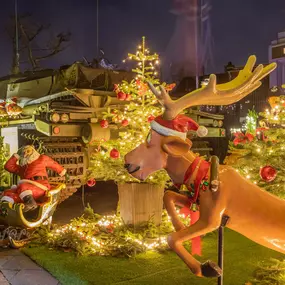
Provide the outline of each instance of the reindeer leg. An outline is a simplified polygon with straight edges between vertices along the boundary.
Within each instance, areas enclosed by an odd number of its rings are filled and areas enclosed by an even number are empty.
[[[180,220],[177,214],[176,210],[175,205],[177,205],[181,207],[188,206],[190,207],[191,204],[188,199],[187,196],[171,191],[167,190],[169,191],[166,191],[163,198],[164,204],[168,214],[170,217],[173,225],[176,231],[179,231],[185,228],[185,226]]]
[[[206,263],[202,264],[198,261],[187,251],[183,245],[183,242],[187,241],[198,236],[200,236],[210,232],[218,228],[219,224],[206,223],[203,219],[199,219],[196,223],[189,227],[183,229],[177,232],[175,232],[169,235],[167,240],[170,247],[184,262],[188,267],[196,276],[203,277],[216,277],[220,276],[222,272],[220,268],[215,263],[211,261],[207,261]]]
[[[169,245],[184,262],[193,273],[197,276],[202,277],[217,277],[221,275],[221,269],[214,262],[210,261],[202,264],[198,261],[187,251],[183,245],[183,242],[187,241],[196,237],[204,235],[217,229],[221,224],[221,218],[224,214],[225,204],[224,200],[220,198],[221,196],[219,195],[220,191],[214,193],[209,190],[200,192],[200,218],[196,223],[177,232],[172,233],[169,235],[167,240]]]

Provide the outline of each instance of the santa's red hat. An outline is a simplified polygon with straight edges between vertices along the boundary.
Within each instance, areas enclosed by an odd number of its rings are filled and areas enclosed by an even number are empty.
[[[206,136],[208,132],[207,128],[203,126],[199,126],[197,122],[196,122],[192,119],[184,115],[178,115],[172,120],[165,120],[160,116],[156,117],[151,123],[151,128],[158,133],[164,136],[177,136],[185,140],[187,136],[187,132],[190,131],[195,131],[197,135],[197,136],[201,137]]]

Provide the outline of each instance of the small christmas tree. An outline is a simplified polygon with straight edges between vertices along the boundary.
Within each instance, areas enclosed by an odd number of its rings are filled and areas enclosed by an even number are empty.
[[[104,113],[100,122],[102,128],[114,127],[118,129],[119,133],[119,138],[107,141],[91,142],[96,150],[91,157],[91,164],[89,178],[89,184],[94,183],[94,179],[107,180],[112,180],[119,183],[130,182],[140,182],[128,174],[124,167],[123,156],[144,141],[150,129],[150,122],[158,115],[162,113],[162,109],[157,100],[149,88],[146,82],[148,81],[155,85],[160,84],[164,86],[169,92],[175,85],[161,84],[156,76],[157,72],[154,67],[159,64],[159,58],[157,54],[150,54],[149,49],[145,45],[145,39],[143,36],[142,43],[135,54],[128,54],[128,59],[137,63],[137,66],[132,71],[136,74],[136,78],[129,82],[124,81],[120,84],[113,86],[119,100],[129,101],[128,104],[123,105],[119,108],[109,109]],[[158,171],[157,173],[148,177],[146,181],[147,183],[163,184],[170,179],[165,171]]]
[[[251,111],[249,114],[246,125],[246,131],[235,133],[235,139],[230,144],[229,149],[230,155],[226,158],[225,163],[232,166],[244,176],[255,184],[280,197],[285,199],[285,113],[285,96],[280,96],[276,97],[269,97],[269,103],[272,109],[260,114],[262,118],[259,122],[259,127],[256,127],[257,121],[257,117],[255,113]]]
[[[9,186],[10,180],[10,173],[5,170],[4,167],[4,166],[7,161],[9,157],[9,153],[5,145],[4,141],[4,137],[0,136],[0,181],[1,183],[0,187],[0,191],[4,190],[5,186]]]

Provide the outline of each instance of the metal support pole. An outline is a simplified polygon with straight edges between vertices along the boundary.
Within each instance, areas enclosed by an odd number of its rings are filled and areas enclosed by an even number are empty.
[[[219,267],[223,270],[223,266],[224,252],[224,227],[222,226],[220,226],[218,230],[218,263]],[[218,276],[218,285],[223,285],[223,272],[222,270],[222,274],[219,278]]]
[[[221,225],[218,230],[218,264],[221,269],[222,269],[222,273],[220,277],[218,277],[218,285],[223,285],[223,270],[224,252],[224,228],[226,225],[229,219],[229,217],[227,216],[223,216],[222,219]]]
[[[97,4],[96,19],[97,23],[96,27],[97,25],[96,30],[97,30],[96,35],[97,53],[97,59],[99,62],[99,0],[97,0]]]

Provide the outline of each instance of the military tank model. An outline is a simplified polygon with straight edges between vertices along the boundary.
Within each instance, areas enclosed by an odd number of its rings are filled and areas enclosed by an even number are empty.
[[[188,136],[191,140],[193,144],[191,149],[195,152],[201,154],[199,155],[204,155],[209,156],[213,152],[215,152],[215,146],[219,140],[226,137],[226,131],[223,126],[224,115],[219,114],[215,114],[209,113],[194,109],[188,109],[186,110],[185,114],[196,121],[198,124],[206,127],[209,133],[205,137],[201,138],[194,136],[190,131]]]
[[[109,139],[116,136],[116,130],[111,128],[101,128],[98,119],[102,111],[109,107],[114,107],[118,108],[126,103],[116,99],[116,94],[112,91],[114,84],[119,83],[123,80],[129,80],[133,79],[133,74],[128,72],[94,68],[85,66],[80,63],[76,63],[58,70],[46,70],[35,72],[29,72],[17,75],[0,78],[0,98],[4,102],[12,101],[12,107],[16,104],[19,108],[9,108],[9,117],[6,118],[2,107],[2,119],[0,125],[6,136],[12,135],[11,140],[18,140],[19,145],[38,142],[45,147],[45,153],[57,161],[66,168],[70,176],[70,180],[66,188],[61,193],[60,201],[64,200],[75,192],[84,184],[84,175],[88,165],[89,143],[97,139]],[[54,173],[50,172],[50,183],[56,183],[63,182],[61,177],[57,177]],[[17,134],[9,132],[9,127],[16,127]]]
[[[66,168],[70,176],[70,180],[60,194],[60,202],[64,201],[85,183],[84,179],[89,160],[89,155],[92,150],[88,144],[94,140],[116,138],[118,130],[110,125],[109,128],[102,128],[99,122],[101,113],[108,108],[122,108],[129,102],[117,100],[116,93],[112,91],[114,84],[122,83],[122,80],[130,81],[134,76],[132,72],[116,71],[107,69],[87,67],[80,63],[56,70],[47,70],[25,73],[14,76],[8,76],[0,79],[0,100],[13,102],[8,119],[4,117],[5,111],[2,107],[2,119],[0,123],[2,136],[5,131],[5,138],[11,135],[10,142],[18,139],[18,145],[37,143],[45,148],[44,152]],[[189,109],[186,113],[201,125],[205,125],[208,129],[208,137],[220,137],[225,136],[225,131],[222,127],[223,115],[215,115],[195,110]],[[205,140],[192,139],[193,143],[193,150],[202,154],[208,154],[212,149]],[[65,182],[54,173],[50,172],[49,179],[51,183]],[[12,126],[16,133],[9,130]],[[13,180],[14,184],[18,181]]]

